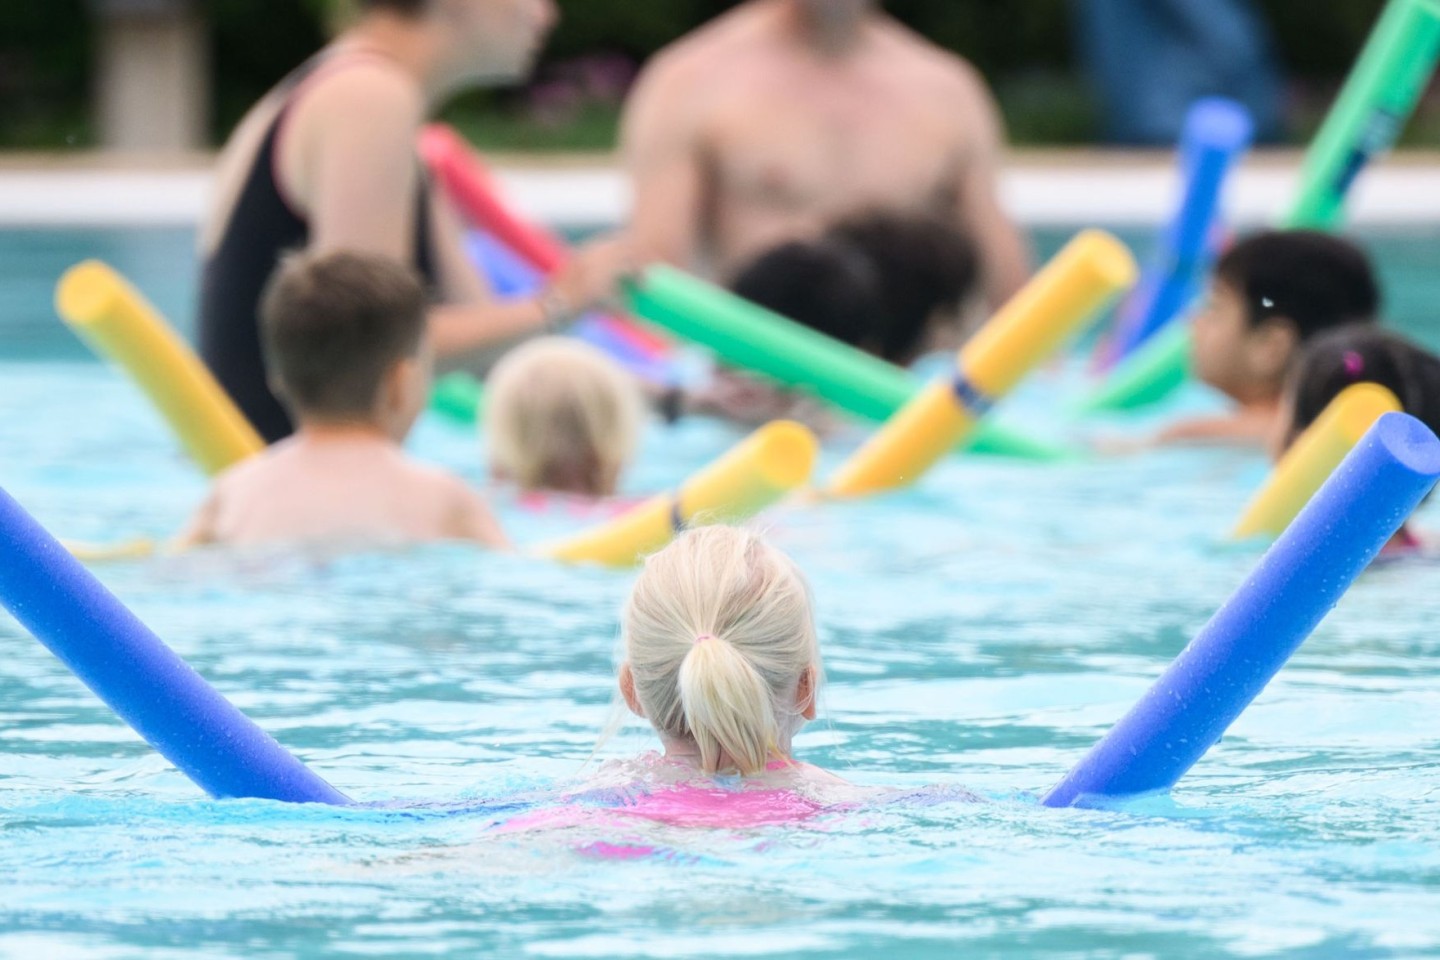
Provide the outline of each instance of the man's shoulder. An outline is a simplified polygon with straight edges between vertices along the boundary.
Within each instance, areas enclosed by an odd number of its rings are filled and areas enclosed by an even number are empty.
[[[987,89],[983,77],[970,61],[952,51],[937,44],[895,20],[888,20],[880,34],[881,42],[886,45],[885,53],[892,63],[904,66],[916,80],[934,88],[938,92],[949,95],[971,95],[977,91]]]
[[[690,79],[713,78],[710,69],[730,61],[736,54],[746,50],[765,35],[764,21],[747,3],[711,20],[667,45],[651,57],[644,70],[647,74],[663,77],[667,83]]]

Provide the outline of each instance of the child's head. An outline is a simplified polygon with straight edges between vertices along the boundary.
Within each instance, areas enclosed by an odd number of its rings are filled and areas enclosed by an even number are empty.
[[[855,247],[877,266],[883,308],[875,325],[876,353],[895,364],[910,364],[926,349],[927,336],[937,324],[958,324],[964,305],[975,295],[980,275],[978,255],[970,238],[949,220],[931,216],[877,211],[855,215],[833,224],[825,236]]]
[[[759,773],[771,760],[788,757],[791,736],[815,713],[815,700],[820,680],[820,661],[808,589],[799,571],[787,557],[750,532],[725,526],[707,526],[682,534],[668,547],[646,560],[623,616],[625,659],[620,671],[620,688],[632,712],[649,719],[668,747],[695,748],[704,772]]]
[[[1324,410],[1336,396],[1353,383],[1372,382],[1389,389],[1401,403],[1403,410],[1440,433],[1440,357],[1397,335],[1371,325],[1357,325],[1331,331],[1315,338],[1302,352],[1289,378],[1282,404],[1281,425],[1273,447],[1277,454],[1287,448]]]
[[[1272,403],[1279,397],[1287,371],[1301,345],[1323,332],[1347,324],[1373,322],[1378,314],[1380,297],[1374,274],[1366,254],[1352,243],[1331,235],[1303,230],[1261,232],[1241,240],[1221,257],[1212,277],[1207,304],[1196,317],[1194,327],[1194,359],[1198,377],[1242,403]]]
[[[284,260],[269,283],[261,303],[262,341],[273,388],[299,423],[376,426],[397,442],[402,441],[426,403],[431,377],[431,365],[426,336],[426,296],[418,279],[408,268],[382,256],[343,252],[318,255],[301,253]]]
[[[878,317],[884,312],[878,268],[865,254],[848,243],[825,239],[787,242],[760,254],[741,269],[730,285],[735,294],[837,340],[870,352],[879,353],[880,345],[875,329]]]
[[[632,378],[602,351],[572,338],[548,337],[528,341],[502,357],[487,379],[484,430],[492,473],[528,491],[547,490],[591,496],[613,496],[623,469],[635,452],[643,420],[643,401]]]
[[[735,293],[814,329],[894,363],[909,364],[922,352],[933,323],[956,318],[975,286],[979,271],[973,247],[965,235],[943,220],[914,214],[866,213],[837,222],[816,240],[787,242],[759,256],[740,271],[730,286]]]

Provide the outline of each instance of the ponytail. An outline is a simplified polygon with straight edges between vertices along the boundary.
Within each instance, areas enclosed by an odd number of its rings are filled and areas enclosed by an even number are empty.
[[[818,685],[819,661],[809,595],[803,578],[790,560],[751,533],[722,525],[691,530],[648,559],[632,593],[624,615],[624,647],[638,708],[667,742],[694,743],[706,774],[738,770],[743,776],[761,773],[772,758],[783,756],[791,736],[803,725],[805,709],[797,708],[795,697],[805,676]]]
[[[743,776],[762,772],[777,749],[779,734],[771,692],[767,684],[745,656],[722,638],[702,634],[682,662],[678,677],[678,688],[685,726],[700,750],[703,771],[713,774],[733,765]]]

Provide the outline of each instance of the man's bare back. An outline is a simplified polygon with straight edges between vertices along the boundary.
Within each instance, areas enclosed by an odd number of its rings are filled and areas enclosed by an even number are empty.
[[[1002,136],[997,114],[983,81],[967,63],[921,39],[878,11],[871,0],[753,0],[656,55],[627,107],[623,136],[626,161],[635,186],[634,239],[638,250],[725,278],[747,259],[780,242],[815,235],[829,223],[862,209],[951,211],[975,238],[985,263],[987,298],[996,305],[1022,285],[1029,271],[1026,245],[997,202],[995,177]],[[841,8],[849,8],[851,19],[823,23]],[[827,11],[807,20],[809,8]]]

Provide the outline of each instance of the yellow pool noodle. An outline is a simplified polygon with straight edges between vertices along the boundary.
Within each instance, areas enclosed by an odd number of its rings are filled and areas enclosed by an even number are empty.
[[[835,473],[827,492],[840,497],[858,496],[911,484],[969,433],[992,404],[1013,388],[1026,374],[1117,295],[1135,284],[1139,272],[1132,254],[1118,239],[1103,231],[1087,230],[1074,237],[1025,287],[1007,302],[959,353],[955,375],[930,385],[900,410]]]
[[[632,566],[666,545],[685,526],[707,523],[735,522],[752,516],[809,481],[820,447],[811,430],[793,421],[774,421],[760,429],[681,485],[677,493],[654,497],[605,524],[560,543],[541,549],[542,554],[564,562],[598,564],[617,567]]]
[[[1233,538],[1240,539],[1263,535],[1278,536],[1291,522],[1360,439],[1384,413],[1402,411],[1402,405],[1390,390],[1378,384],[1363,382],[1349,386],[1335,397],[1320,415],[1295,441],[1278,462],[1265,483],[1246,508],[1232,534]]]
[[[62,541],[62,545],[77,559],[86,564],[111,562],[134,559],[144,559],[156,556],[162,551],[158,542],[148,539],[136,539],[109,544],[105,544],[71,541]]]
[[[188,345],[169,326],[154,307],[114,269],[93,259],[76,265],[63,275],[56,290],[56,311],[96,353],[119,365],[143,390],[193,458],[211,475],[264,449],[263,440]]]

